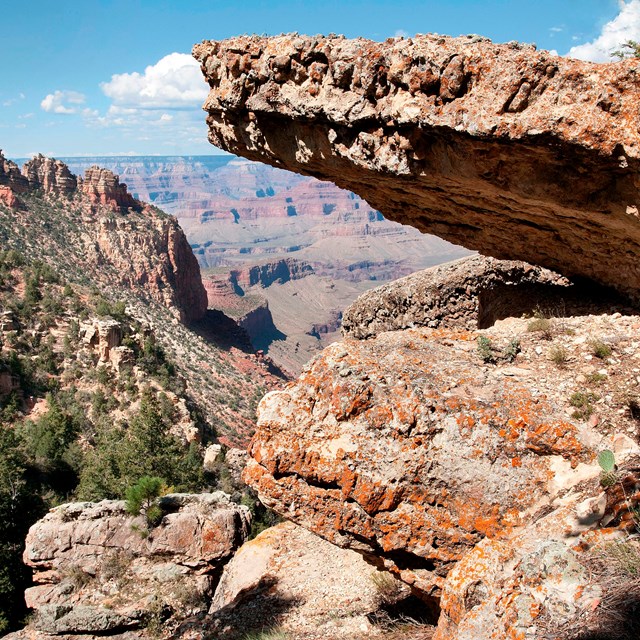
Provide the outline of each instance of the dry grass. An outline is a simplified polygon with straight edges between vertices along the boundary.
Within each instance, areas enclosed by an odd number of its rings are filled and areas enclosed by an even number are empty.
[[[591,550],[587,562],[593,581],[602,587],[602,599],[594,610],[586,613],[578,620],[573,620],[561,629],[555,628],[553,632],[568,640],[638,640],[640,636],[640,542],[636,537],[623,540],[605,543]]]

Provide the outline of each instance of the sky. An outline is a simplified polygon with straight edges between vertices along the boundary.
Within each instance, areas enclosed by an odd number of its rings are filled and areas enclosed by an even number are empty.
[[[0,0],[2,44],[0,55],[0,147],[7,157],[28,157],[38,152],[54,157],[97,155],[193,155],[222,153],[207,142],[202,104],[208,89],[190,52],[193,44],[206,39],[221,39],[241,34],[277,34],[295,31],[312,35],[333,33],[376,40],[418,33],[436,33],[454,36],[475,33],[491,38],[494,42],[521,41],[564,55],[601,62],[609,60],[611,51],[629,39],[640,41],[640,0],[209,0],[31,0],[19,2]]]

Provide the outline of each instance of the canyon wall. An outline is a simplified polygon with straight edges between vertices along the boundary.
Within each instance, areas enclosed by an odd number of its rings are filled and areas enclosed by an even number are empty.
[[[102,267],[106,278],[115,278],[119,284],[136,289],[176,311],[184,322],[198,321],[203,317],[207,308],[207,295],[201,280],[199,265],[185,236],[176,219],[165,214],[151,206],[134,199],[127,189],[111,171],[97,167],[88,168],[84,178],[76,178],[63,162],[38,155],[26,163],[21,172],[15,163],[5,159],[0,152],[0,202],[13,209],[19,218],[18,223],[28,227],[36,224],[35,216],[24,208],[20,198],[27,200],[30,194],[49,199],[54,206],[49,211],[58,211],[61,224],[65,223],[79,245],[83,245],[82,254],[93,268]],[[70,248],[60,247],[59,258]],[[72,268],[81,268],[75,260]],[[71,219],[74,215],[77,219],[74,225]],[[66,215],[73,210],[73,216]]]

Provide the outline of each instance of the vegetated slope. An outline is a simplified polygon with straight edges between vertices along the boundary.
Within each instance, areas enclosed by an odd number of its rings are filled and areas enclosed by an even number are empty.
[[[201,408],[210,426],[226,442],[240,444],[247,442],[253,428],[255,406],[262,395],[278,381],[277,370],[251,353],[234,324],[224,317],[206,312],[206,296],[197,263],[176,220],[157,209],[138,202],[135,207],[118,206],[111,182],[116,177],[108,172],[89,188],[87,177],[80,187],[65,194],[46,192],[43,185],[18,190],[19,205],[12,207],[0,203],[0,240],[4,249],[15,249],[29,259],[41,260],[56,269],[69,282],[94,287],[112,301],[126,302],[133,316],[156,330],[157,339],[182,375],[189,378],[188,393]],[[180,320],[190,321],[194,328],[188,328]]]
[[[202,453],[208,441],[245,444],[254,426],[255,407],[263,394],[282,380],[271,373],[269,363],[233,345],[243,334],[231,320],[198,307],[202,285],[197,264],[174,218],[143,205],[122,206],[103,192],[97,199],[75,187],[64,193],[53,187],[55,180],[29,187],[10,166],[10,173],[1,171],[3,199],[0,205],[0,555],[0,631],[18,624],[24,612],[22,593],[30,578],[20,561],[26,529],[52,505],[70,499],[122,498],[126,489],[144,475],[158,476],[177,491],[212,489],[221,481],[230,488],[227,471],[203,474]],[[185,274],[181,255],[187,258]]]
[[[298,373],[304,364],[323,347],[339,338],[340,314],[359,295],[370,288],[427,267],[466,255],[467,251],[410,227],[386,220],[363,199],[332,184],[230,156],[168,157],[68,158],[71,168],[82,170],[97,162],[119,173],[136,196],[145,198],[179,217],[203,271],[203,279],[209,294],[209,306],[235,318],[248,332],[254,345],[291,373]],[[230,285],[237,272],[257,274],[234,287]],[[295,264],[305,267],[304,273],[294,273]],[[291,277],[282,273],[291,269]]]

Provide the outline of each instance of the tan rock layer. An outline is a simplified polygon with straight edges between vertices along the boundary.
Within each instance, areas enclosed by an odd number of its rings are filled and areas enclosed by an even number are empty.
[[[327,180],[359,194],[388,217],[497,258],[526,260],[571,276],[582,275],[637,297],[640,287],[640,229],[638,183],[640,160],[639,104],[640,90],[635,61],[599,65],[563,58],[516,43],[496,45],[480,37],[449,38],[433,36],[390,39],[383,43],[334,37],[310,37],[295,34],[269,38],[247,36],[196,45],[193,50],[212,89],[205,103],[211,143],[247,158]]]

